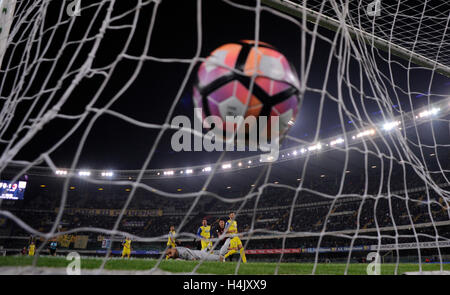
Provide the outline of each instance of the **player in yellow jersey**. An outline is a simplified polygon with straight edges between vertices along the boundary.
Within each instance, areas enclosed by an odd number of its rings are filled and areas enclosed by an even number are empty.
[[[122,257],[123,259],[126,254],[129,260],[131,253],[131,239],[127,237],[123,243],[122,242],[123,249],[122,253]]]
[[[170,248],[175,248],[176,246],[177,241],[175,237],[176,233],[175,231],[175,227],[172,225],[169,230],[168,237],[167,246]]]
[[[172,224],[169,229],[167,245],[168,249],[172,249],[176,248],[177,241],[175,237],[176,235],[175,228]],[[168,254],[167,256],[166,254],[166,260],[170,259],[169,258]]]
[[[35,247],[36,247],[34,242],[31,242],[30,246],[29,244],[28,252],[28,256],[34,256],[35,254]]]
[[[225,227],[226,234],[229,234],[230,236],[226,241],[220,252],[225,259],[231,255],[239,251],[241,258],[244,263],[247,263],[245,252],[243,245],[240,239],[237,235],[238,231],[237,223],[235,219],[235,213],[231,212],[229,215],[229,219],[226,224]],[[226,254],[223,253],[227,250]]]
[[[200,226],[197,232],[197,236],[201,239],[201,250],[203,251],[212,249],[212,242],[210,241],[211,235],[211,226],[207,224],[207,220],[203,218],[202,222],[202,226]]]

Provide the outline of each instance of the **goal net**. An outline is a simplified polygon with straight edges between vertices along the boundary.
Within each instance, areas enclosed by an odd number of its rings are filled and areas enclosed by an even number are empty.
[[[166,244],[170,225],[174,225],[180,244],[195,248],[196,233],[204,217],[215,227],[220,219],[235,211],[239,233],[248,261],[266,261],[274,263],[268,273],[328,273],[327,264],[337,263],[339,274],[351,274],[363,269],[366,273],[444,272],[450,259],[449,163],[450,59],[449,37],[450,5],[447,1],[399,1],[393,4],[377,0],[308,0],[182,1],[160,0],[46,0],[26,1],[2,0],[0,4],[0,169],[3,188],[0,200],[0,242],[6,255],[17,253],[32,240],[38,241],[33,266],[47,250],[48,242],[58,239],[58,253],[76,253],[101,256],[100,273],[121,248],[121,241],[127,237],[132,239],[133,255],[157,259],[148,272],[164,269]],[[251,46],[257,48],[266,42],[275,46],[293,65],[298,75],[298,116],[280,145],[279,158],[271,162],[261,161],[259,152],[193,151],[174,152],[170,145],[171,137],[181,128],[172,123],[175,116],[185,115],[194,121],[193,87],[200,63],[207,62],[219,68],[225,65],[207,57],[216,47],[241,40],[254,40]],[[25,191],[22,201],[9,192],[12,183]],[[195,138],[205,136],[192,127],[183,128]],[[243,266],[239,258],[231,273],[239,274]],[[188,272],[201,272],[203,260]],[[221,240],[212,238],[214,249],[219,250]],[[412,263],[414,268],[404,268],[405,263]]]

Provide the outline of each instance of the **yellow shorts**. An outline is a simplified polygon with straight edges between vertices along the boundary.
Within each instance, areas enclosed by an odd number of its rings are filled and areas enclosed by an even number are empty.
[[[212,248],[212,242],[208,240],[201,240],[201,250],[203,250],[207,248]]]
[[[130,249],[123,249],[122,254],[122,256],[127,255],[128,257],[131,253]]]
[[[239,245],[243,246],[241,241],[239,237],[237,236],[235,237],[233,237],[230,241],[230,243],[229,248],[233,248],[234,250],[234,248],[238,249]]]
[[[28,255],[30,256],[34,256],[35,254],[35,252],[33,251],[29,251]]]

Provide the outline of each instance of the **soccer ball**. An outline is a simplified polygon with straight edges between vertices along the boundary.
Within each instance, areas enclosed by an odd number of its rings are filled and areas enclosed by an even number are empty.
[[[195,116],[203,122],[209,116],[219,116],[222,120],[222,126],[214,126],[215,130],[219,132],[223,140],[227,140],[226,135],[227,130],[236,137],[240,132],[245,133],[246,145],[249,141],[248,132],[256,132],[259,139],[264,135],[269,140],[275,136],[279,138],[287,132],[289,127],[293,125],[298,111],[299,99],[299,81],[295,71],[284,55],[267,43],[259,42],[256,49],[254,41],[245,40],[240,42],[226,44],[214,50],[211,54],[199,67],[193,93],[194,106],[202,110]],[[257,126],[242,126],[238,129],[236,123],[229,124],[226,120],[227,116],[239,116],[244,120],[250,116],[254,116],[258,119],[265,115],[266,121],[265,126],[258,126],[262,123],[259,119]],[[271,117],[278,116],[279,122],[279,130],[270,128]],[[249,95],[253,74],[255,77],[251,95]]]

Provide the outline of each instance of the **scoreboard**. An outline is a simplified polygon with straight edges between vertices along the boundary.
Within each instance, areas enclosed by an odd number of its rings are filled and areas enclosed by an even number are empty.
[[[24,193],[27,183],[26,181],[21,181],[13,182],[0,180],[0,199],[18,200],[22,200],[24,197]]]

